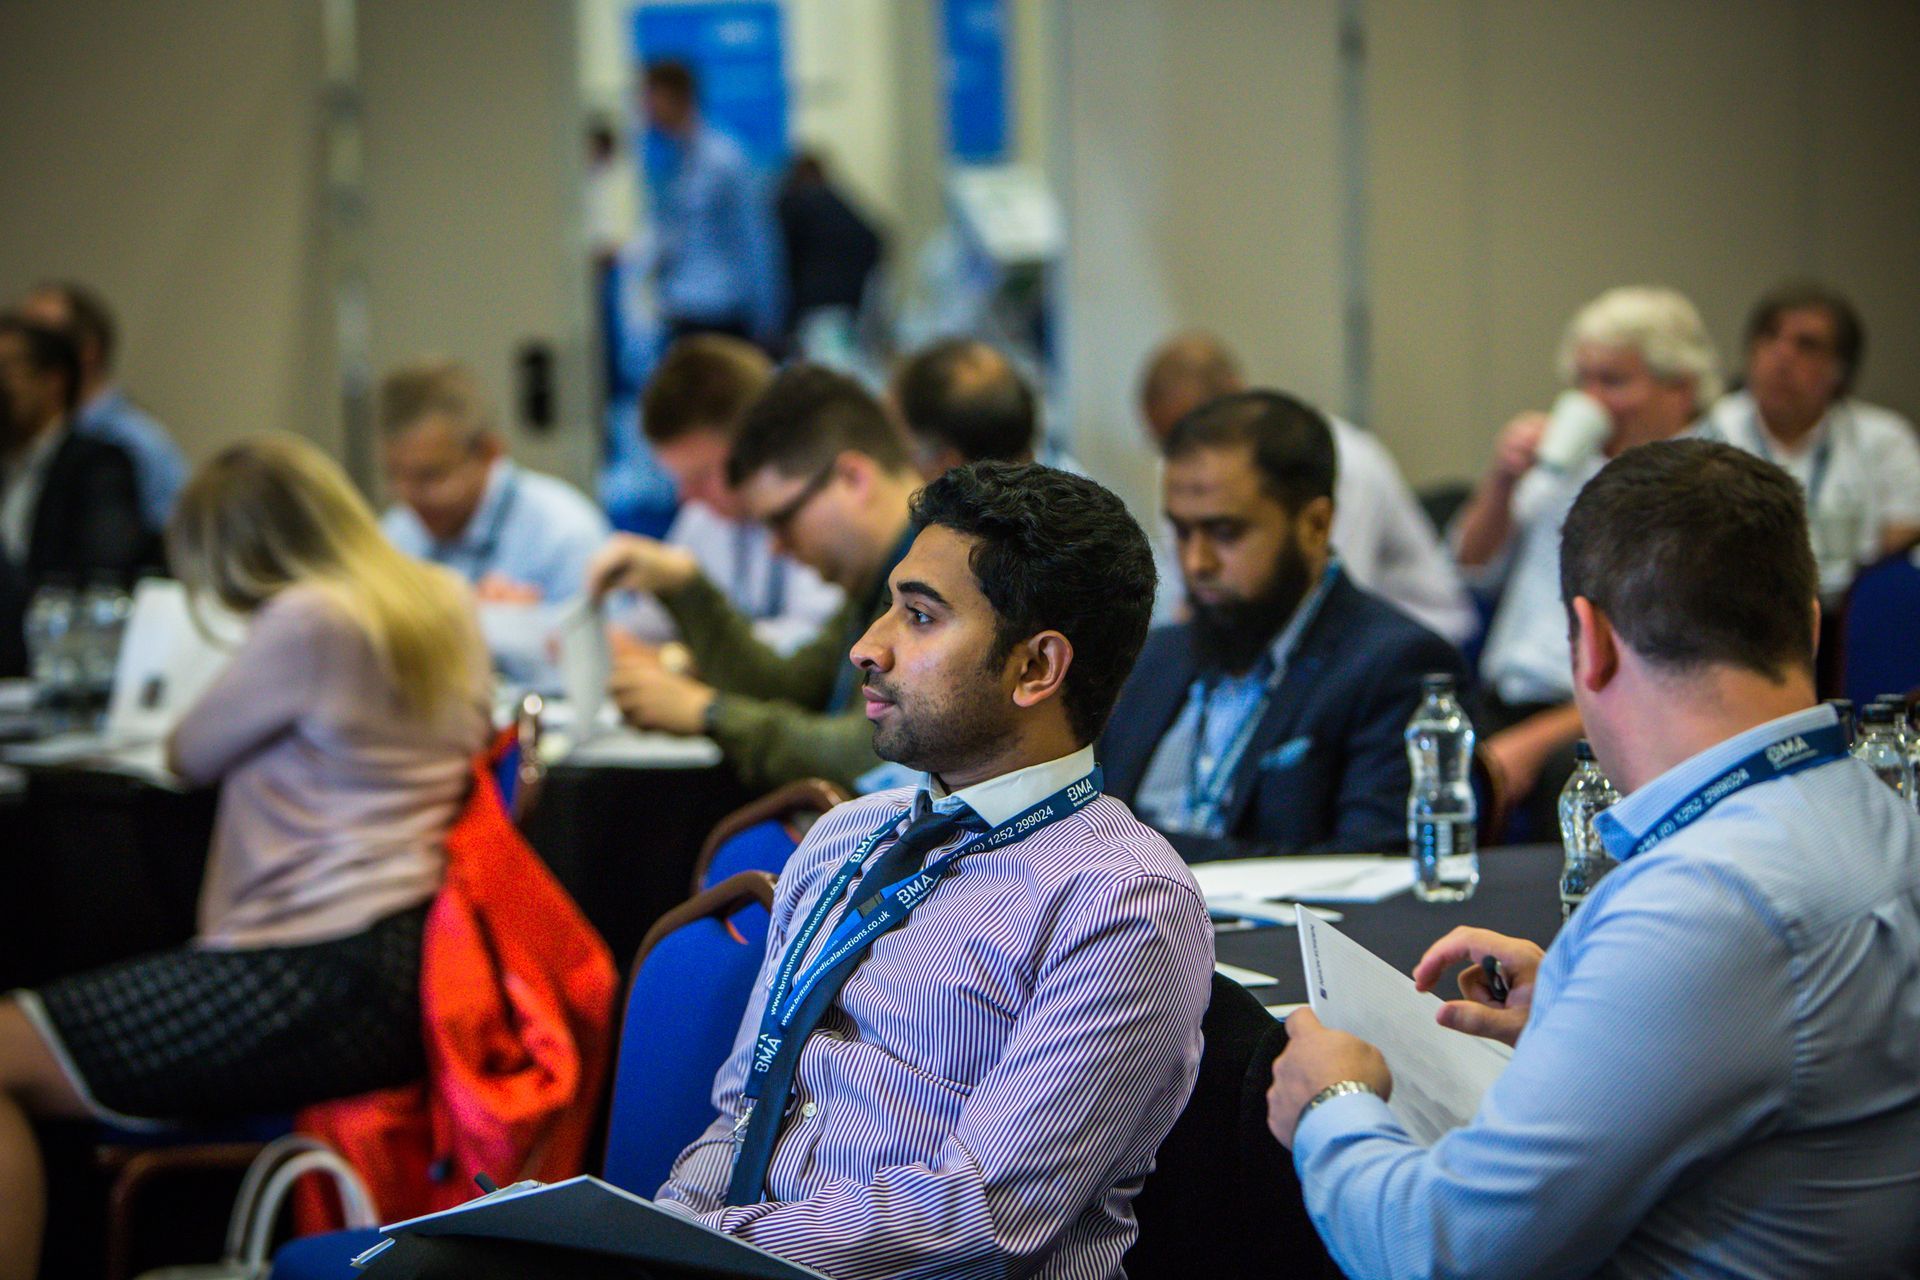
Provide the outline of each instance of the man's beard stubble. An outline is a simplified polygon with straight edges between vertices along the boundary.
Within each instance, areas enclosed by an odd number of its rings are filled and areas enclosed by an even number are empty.
[[[1196,664],[1202,673],[1217,675],[1239,675],[1251,670],[1295,614],[1311,588],[1311,572],[1305,556],[1296,542],[1286,548],[1265,591],[1248,599],[1209,605],[1189,598],[1192,614],[1191,637]]]

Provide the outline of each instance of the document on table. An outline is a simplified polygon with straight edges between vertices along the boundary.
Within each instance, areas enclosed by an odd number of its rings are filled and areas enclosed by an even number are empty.
[[[1393,1089],[1389,1107],[1411,1137],[1425,1146],[1472,1119],[1484,1094],[1508,1063],[1512,1051],[1500,1043],[1440,1027],[1434,1018],[1442,1000],[1415,989],[1411,979],[1309,912],[1300,912],[1298,926],[1311,1006],[1324,1025],[1361,1037],[1379,1049],[1393,1075]]]
[[[574,742],[585,742],[599,724],[601,707],[607,702],[607,686],[612,672],[612,655],[601,612],[583,597],[552,623],[557,640],[559,676],[566,700],[573,710]]]
[[[1372,903],[1410,889],[1414,878],[1410,859],[1404,856],[1335,855],[1234,859],[1196,864],[1190,868],[1209,905],[1227,899],[1293,902]]]

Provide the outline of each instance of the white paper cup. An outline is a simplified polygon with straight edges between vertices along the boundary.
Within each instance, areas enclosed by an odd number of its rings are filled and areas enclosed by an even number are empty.
[[[1595,453],[1611,431],[1611,421],[1604,407],[1592,397],[1578,390],[1570,389],[1561,393],[1554,403],[1536,453],[1538,464],[1564,473],[1575,469]]]

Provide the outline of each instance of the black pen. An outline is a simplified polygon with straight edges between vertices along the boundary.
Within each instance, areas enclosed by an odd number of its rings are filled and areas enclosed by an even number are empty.
[[[1490,997],[1494,1002],[1504,1004],[1509,995],[1509,989],[1501,971],[1499,961],[1492,955],[1486,955],[1480,962],[1480,967],[1484,973]]]

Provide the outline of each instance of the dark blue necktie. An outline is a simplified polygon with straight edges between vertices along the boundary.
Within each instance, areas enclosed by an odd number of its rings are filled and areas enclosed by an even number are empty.
[[[766,1077],[741,1139],[727,1194],[729,1207],[760,1202],[764,1183],[790,1096],[792,1082],[804,1043],[867,952],[864,948],[849,955],[816,982],[796,1012]],[[854,889],[856,910],[864,910],[881,890],[922,867],[927,853],[940,846],[960,830],[985,830],[984,824],[964,805],[957,813],[932,813],[927,791],[917,794],[912,824],[868,870]]]

